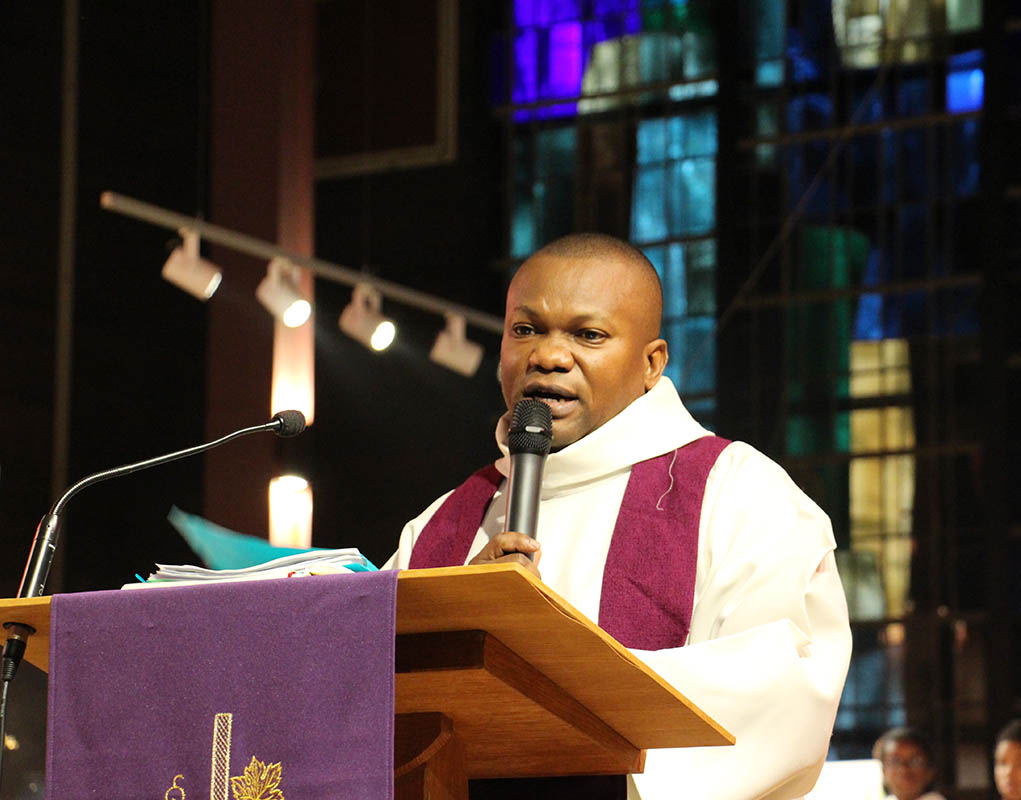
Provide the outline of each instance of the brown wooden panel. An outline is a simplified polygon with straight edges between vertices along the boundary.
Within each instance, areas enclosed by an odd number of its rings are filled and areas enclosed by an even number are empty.
[[[24,659],[45,672],[48,671],[49,637],[50,625],[50,596],[23,599],[3,599],[0,603],[0,623],[11,621],[29,625],[37,632],[28,639]]]
[[[398,584],[397,633],[462,630],[466,622],[474,628],[485,629],[638,748],[725,745],[733,742],[733,737],[614,639],[524,569],[513,564],[402,571]]]
[[[642,769],[642,751],[627,741],[580,703],[489,634],[479,630],[447,633],[398,635],[396,655],[396,714],[440,710],[452,719],[458,733],[467,743],[467,773],[470,778],[575,774],[621,774]]]

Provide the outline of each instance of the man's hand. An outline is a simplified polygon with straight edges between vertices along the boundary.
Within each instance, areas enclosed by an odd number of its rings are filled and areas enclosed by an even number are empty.
[[[469,564],[512,562],[520,564],[541,579],[538,569],[538,563],[541,556],[541,550],[538,542],[525,534],[513,532],[504,532],[493,537],[490,541],[475,557],[470,560]],[[534,560],[528,556],[534,554]]]

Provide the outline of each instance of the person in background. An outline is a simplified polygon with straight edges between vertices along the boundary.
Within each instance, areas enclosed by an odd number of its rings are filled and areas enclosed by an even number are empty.
[[[1000,732],[997,737],[994,749],[994,777],[996,789],[1001,800],[1021,800],[1021,719],[1015,719],[1008,723]]]
[[[877,740],[874,750],[874,756],[881,761],[884,785],[888,793],[887,800],[945,800],[944,795],[932,790],[937,775],[931,746],[927,738],[918,730],[906,727],[899,727],[887,731]]]

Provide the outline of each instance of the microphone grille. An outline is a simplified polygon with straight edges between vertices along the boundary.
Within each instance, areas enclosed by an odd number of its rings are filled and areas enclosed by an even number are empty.
[[[306,420],[304,416],[300,411],[294,410],[284,410],[273,415],[272,421],[279,421],[279,426],[275,431],[277,435],[284,438],[288,438],[296,436],[302,432],[306,426]]]
[[[552,415],[549,406],[536,398],[525,398],[516,404],[513,411],[508,434],[508,443],[510,454],[529,453],[545,456],[549,453],[552,442]]]

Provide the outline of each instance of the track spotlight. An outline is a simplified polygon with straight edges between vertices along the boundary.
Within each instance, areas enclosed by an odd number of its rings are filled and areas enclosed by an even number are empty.
[[[276,257],[269,262],[266,276],[256,289],[256,297],[271,314],[282,321],[285,326],[295,328],[305,323],[311,314],[311,304],[299,291],[296,272],[297,268],[284,258]]]
[[[354,287],[351,301],[344,309],[339,319],[339,326],[342,331],[366,346],[378,351],[386,350],[395,338],[396,328],[392,321],[381,315],[381,296],[379,292],[367,284],[359,284]]]
[[[446,328],[438,334],[430,354],[431,360],[463,375],[470,377],[476,372],[483,356],[483,347],[477,343],[467,340],[465,332],[466,321],[462,315],[450,313],[446,315]]]
[[[220,284],[222,277],[221,270],[199,256],[199,237],[197,233],[183,229],[179,232],[183,243],[174,249],[162,268],[162,277],[198,299],[205,301],[213,295]]]

